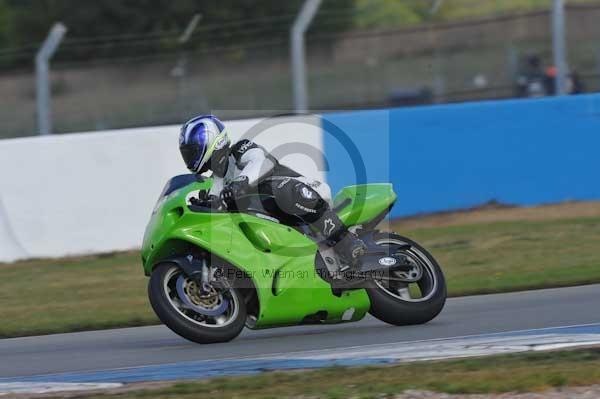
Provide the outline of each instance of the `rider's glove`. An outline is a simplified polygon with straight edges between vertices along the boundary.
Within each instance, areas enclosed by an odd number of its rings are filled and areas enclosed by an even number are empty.
[[[245,194],[248,190],[249,185],[247,176],[240,176],[233,181],[226,185],[223,189],[221,193],[221,198],[224,202],[228,204],[232,204],[235,200],[237,198]]]
[[[213,195],[209,195],[206,190],[201,190],[198,194],[198,198],[194,197],[190,198],[190,205],[197,206],[207,208],[217,209],[221,206],[221,202],[219,201],[219,197]]]

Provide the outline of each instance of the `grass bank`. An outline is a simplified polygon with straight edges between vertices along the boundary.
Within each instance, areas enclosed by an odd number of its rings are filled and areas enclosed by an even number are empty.
[[[129,399],[134,398],[168,398],[173,399],[196,398],[200,393],[205,396],[252,399],[265,398],[392,398],[406,390],[423,390],[455,394],[519,392],[539,392],[553,388],[575,386],[586,386],[600,383],[600,349],[589,349],[570,351],[520,354],[448,361],[416,363],[388,366],[348,368],[331,368],[311,371],[266,373],[254,376],[218,378],[196,382],[177,383],[170,386],[158,389],[131,391],[113,395],[83,396],[89,398]]]
[[[600,218],[584,218],[546,221],[520,221],[428,228],[410,231],[406,234],[428,248],[440,262],[446,275],[450,295],[455,296],[504,292],[595,283],[600,281]]]
[[[450,295],[455,296],[577,285],[600,282],[600,203],[555,205],[549,212],[548,207],[478,210],[455,214],[444,214],[394,222],[393,229],[420,242],[433,253],[443,267],[447,277]],[[36,260],[0,265],[0,337],[7,337],[153,324],[158,322],[149,306],[146,295],[147,278],[143,276],[138,252],[54,260]]]

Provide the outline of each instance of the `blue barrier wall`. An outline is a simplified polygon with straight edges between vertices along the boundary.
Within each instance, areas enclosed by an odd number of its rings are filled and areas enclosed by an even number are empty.
[[[391,181],[399,195],[399,200],[393,212],[393,216],[469,207],[494,199],[506,203],[525,205],[572,200],[600,199],[600,94],[543,99],[494,101],[422,107],[323,114],[323,121],[325,154],[329,164],[328,181],[334,193],[344,186],[359,181]],[[340,128],[355,145],[366,167],[367,176],[357,177],[355,164],[359,164],[356,153],[352,158],[348,154],[348,144],[338,139],[343,135],[332,126]]]

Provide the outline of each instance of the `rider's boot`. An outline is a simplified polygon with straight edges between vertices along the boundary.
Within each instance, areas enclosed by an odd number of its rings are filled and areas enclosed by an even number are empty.
[[[367,252],[367,247],[363,241],[356,235],[349,231],[333,210],[327,208],[312,225],[314,230],[320,232],[324,238],[326,243],[332,247],[342,260],[342,266],[341,271],[358,268],[358,259]]]
[[[346,230],[341,236],[341,237],[334,246],[335,251],[342,259],[346,265],[343,265],[341,271],[345,271],[349,269],[355,270],[359,268],[358,261],[360,257],[366,254],[367,250],[366,244],[352,232]]]

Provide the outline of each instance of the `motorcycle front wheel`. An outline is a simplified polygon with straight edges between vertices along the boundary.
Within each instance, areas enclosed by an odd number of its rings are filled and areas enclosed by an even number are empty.
[[[387,323],[395,325],[412,325],[425,323],[435,318],[442,310],[445,304],[447,293],[444,275],[438,263],[429,252],[415,242],[405,237],[392,233],[378,232],[372,236],[376,244],[393,253],[400,253],[406,256],[413,267],[409,270],[387,272],[383,275],[374,277],[368,284],[367,292],[371,301],[370,313],[377,318]]]
[[[232,287],[225,289],[217,289],[213,287],[200,287],[199,283],[187,277],[179,267],[172,263],[163,263],[156,266],[151,274],[148,289],[149,300],[155,313],[164,324],[177,334],[191,341],[202,344],[224,342],[230,341],[239,335],[244,327],[247,313],[244,299],[237,289]]]

